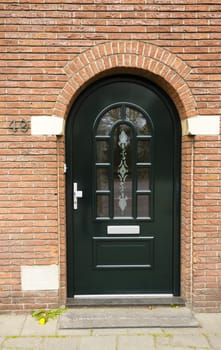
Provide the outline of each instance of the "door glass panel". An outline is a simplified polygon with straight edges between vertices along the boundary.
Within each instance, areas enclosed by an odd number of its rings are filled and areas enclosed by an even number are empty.
[[[96,140],[96,162],[101,163],[105,163],[109,161],[108,152],[109,147],[108,146],[108,142],[104,141]]]
[[[150,196],[148,195],[138,195],[137,198],[137,216],[141,218],[149,218],[150,216]]]
[[[145,218],[149,219],[150,215],[150,206],[152,195],[151,172],[152,174],[152,154],[151,150],[152,144],[152,126],[148,116],[129,104],[122,103],[116,107],[114,106],[99,116],[94,126],[95,146],[95,182],[96,208],[93,210],[97,218],[122,219],[128,219]]]
[[[109,135],[115,122],[121,118],[121,112],[120,114],[121,109],[119,108],[113,108],[104,114],[99,122],[97,129],[97,135]]]
[[[109,217],[109,196],[107,195],[103,195],[97,194],[96,199],[96,205],[97,211],[96,216],[99,217]]]
[[[108,172],[109,174],[108,168],[98,168],[97,171],[96,180],[97,178],[97,190],[109,190],[109,179]]]
[[[123,217],[127,216],[132,216],[132,163],[131,165],[132,158],[132,132],[131,127],[125,124],[122,124],[116,128],[114,134],[114,146],[113,144],[114,154],[114,216],[118,216]]]
[[[138,140],[137,143],[137,161],[141,163],[145,163],[150,162],[150,140]]]
[[[126,110],[126,120],[128,120],[132,122],[136,130],[138,135],[149,135],[150,133],[150,129],[147,120],[141,112],[135,109],[127,107]]]
[[[142,191],[150,190],[150,169],[146,167],[140,167],[138,168],[137,169],[137,190]]]

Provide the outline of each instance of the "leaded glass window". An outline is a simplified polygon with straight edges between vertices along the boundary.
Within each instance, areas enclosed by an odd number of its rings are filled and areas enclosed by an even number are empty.
[[[153,191],[152,186],[152,166],[153,130],[151,122],[147,114],[142,110],[134,105],[124,104],[119,104],[106,109],[103,113],[97,117],[94,127],[95,177],[95,208],[94,212],[97,219],[150,219],[152,215],[152,207],[151,207]]]

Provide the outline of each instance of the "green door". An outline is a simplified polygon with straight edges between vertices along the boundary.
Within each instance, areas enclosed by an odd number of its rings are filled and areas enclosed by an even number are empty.
[[[164,93],[151,83],[132,76],[125,76],[103,79],[85,90],[73,105],[67,122],[66,137],[67,188],[66,195],[67,215],[68,297],[79,294],[113,294],[156,293],[179,294],[179,197],[180,131],[176,110]]]

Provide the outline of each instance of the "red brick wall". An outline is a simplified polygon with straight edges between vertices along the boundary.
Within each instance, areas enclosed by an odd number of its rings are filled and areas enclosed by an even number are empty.
[[[65,259],[65,226],[63,161],[64,157],[64,139],[53,136],[31,136],[30,129],[25,133],[21,130],[14,131],[8,128],[11,121],[16,121],[18,128],[22,119],[29,123],[31,116],[51,115],[59,110],[65,118],[65,108],[60,106],[60,102],[70,99],[69,95],[74,94],[74,81],[79,79],[79,87],[83,78],[75,74],[72,86],[69,79],[75,68],[68,72],[69,63],[74,62],[76,69],[76,56],[101,43],[120,41],[144,42],[167,50],[189,66],[190,70],[185,76],[185,81],[176,85],[181,88],[184,82],[191,92],[193,101],[188,96],[184,103],[191,105],[187,109],[203,115],[221,115],[220,37],[221,5],[218,1],[200,1],[200,5],[194,0],[148,0],[122,0],[120,5],[118,0],[84,0],[80,1],[62,0],[22,0],[18,1],[4,0],[0,4],[0,121],[0,275],[0,309],[27,309],[45,306],[52,306],[65,301],[66,290]],[[181,240],[182,246],[182,295],[199,311],[220,311],[221,299],[221,254],[220,191],[220,172],[221,148],[220,137],[185,136],[183,139]],[[57,292],[21,292],[20,277],[20,265],[47,265],[59,264],[61,272],[61,289]],[[166,82],[179,68],[174,65],[166,76],[160,80],[165,68],[161,62],[148,77],[160,84],[174,100],[182,118],[185,118],[185,110],[177,99],[176,91],[169,87]],[[106,60],[102,61],[102,67],[94,67],[94,73],[102,72],[111,59],[106,51]],[[115,65],[127,66],[120,56],[114,55]],[[90,58],[94,61],[95,48]],[[153,57],[147,68],[154,63]],[[134,63],[142,60],[137,58]]]
[[[211,136],[205,137],[200,136],[195,137],[194,148],[194,166],[193,179],[194,183],[193,198],[194,202],[193,215],[193,294],[194,304],[197,309],[204,310],[220,310],[221,302],[221,238],[220,234],[221,224],[221,189],[220,185],[221,175],[221,146],[220,139]]]
[[[1,138],[0,151],[1,156],[0,181],[0,186],[1,190],[0,197],[0,220],[1,224],[0,233],[0,290],[1,298],[0,309],[20,309],[36,303],[38,295],[34,295],[29,292],[21,292],[20,277],[20,266],[27,265],[45,265],[58,263],[58,256],[57,199],[58,195],[57,184],[57,160],[56,137],[40,137],[32,136],[28,133],[24,135],[18,130],[15,134],[8,130],[8,120],[4,116],[1,120],[0,140]],[[52,292],[47,299],[47,305],[57,303],[57,299]],[[40,293],[43,297],[48,293]]]
[[[189,303],[192,303],[195,310],[203,312],[207,311],[210,312],[220,311],[221,289],[221,241],[220,232],[221,222],[220,207],[221,203],[220,174],[221,170],[220,165],[221,156],[220,141],[220,137],[212,136],[195,136],[188,140],[185,136],[183,143],[183,151],[182,174],[183,181],[182,192],[182,259],[182,291]]]
[[[181,288],[182,294],[189,303],[191,303],[192,293],[192,215],[193,201],[192,197],[193,187],[193,178],[192,174],[193,164],[193,150],[192,141],[189,136],[184,136],[182,142],[182,162],[181,171],[182,175],[181,208]]]

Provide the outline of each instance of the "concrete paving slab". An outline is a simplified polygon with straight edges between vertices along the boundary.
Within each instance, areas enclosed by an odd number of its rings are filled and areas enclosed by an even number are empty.
[[[91,329],[92,335],[133,335],[138,336],[145,335],[162,334],[163,334],[163,332],[161,328],[105,328],[101,329],[97,328],[99,329]]]
[[[209,335],[208,337],[208,341],[214,350],[221,350],[221,335]]]
[[[56,332],[56,335],[61,336],[88,336],[92,335],[93,331],[92,329],[60,329],[58,328]]]
[[[42,349],[42,347],[43,339],[40,337],[8,337],[3,344],[3,349],[8,349],[13,350],[11,349],[28,350],[33,350],[38,349],[38,350]]]
[[[43,343],[41,346],[41,350],[76,350],[78,349],[78,345],[80,341],[80,338],[68,337],[46,337],[48,338],[44,338]]]
[[[171,347],[171,343],[172,341],[173,335],[169,334],[166,334],[166,333],[162,335],[160,334],[156,334],[154,337],[156,347],[160,349],[164,346],[165,347]]]
[[[208,349],[210,348],[208,341],[204,335],[195,335],[191,334],[193,335],[173,335],[171,339],[171,346],[176,347],[192,347]]]
[[[127,335],[128,331],[128,329],[124,328],[104,328],[102,329],[94,329],[92,330],[92,334],[93,336],[97,336],[114,335]]]
[[[173,334],[190,335],[192,334],[197,335],[201,335],[203,333],[203,329],[201,327],[195,328],[190,328],[192,327],[186,328],[175,328],[169,327],[171,328],[161,328],[161,331],[166,334]]]
[[[206,332],[214,334],[219,334],[221,330],[221,313],[212,313],[208,314],[198,313],[199,314],[195,314],[196,319],[198,320],[201,326]]]
[[[92,336],[90,337],[83,337],[82,339],[81,337],[79,350],[115,350],[116,348],[116,337],[114,336]]]
[[[4,314],[0,315],[0,336],[15,335],[20,335],[26,318],[26,315],[7,315]]]
[[[57,326],[57,319],[54,320],[50,319],[49,320],[45,325],[40,325],[36,319],[35,319],[30,315],[28,315],[25,320],[21,334],[23,336],[28,336],[47,335],[54,335],[56,334]]]
[[[128,328],[127,330],[127,334],[130,335],[150,335],[163,334],[163,330],[161,328],[153,327],[155,328],[151,328],[147,327],[149,328]]]
[[[209,349],[207,348],[208,349],[202,348],[203,349],[196,347],[198,348],[192,347],[174,347],[170,345],[171,346],[166,346],[160,345],[159,347],[157,346],[153,349],[156,350],[211,350],[213,349]]]
[[[117,349],[120,350],[133,350],[137,349],[142,350],[146,350],[155,349],[154,338],[155,337],[146,335],[144,336],[120,336],[118,340],[118,344]]]

